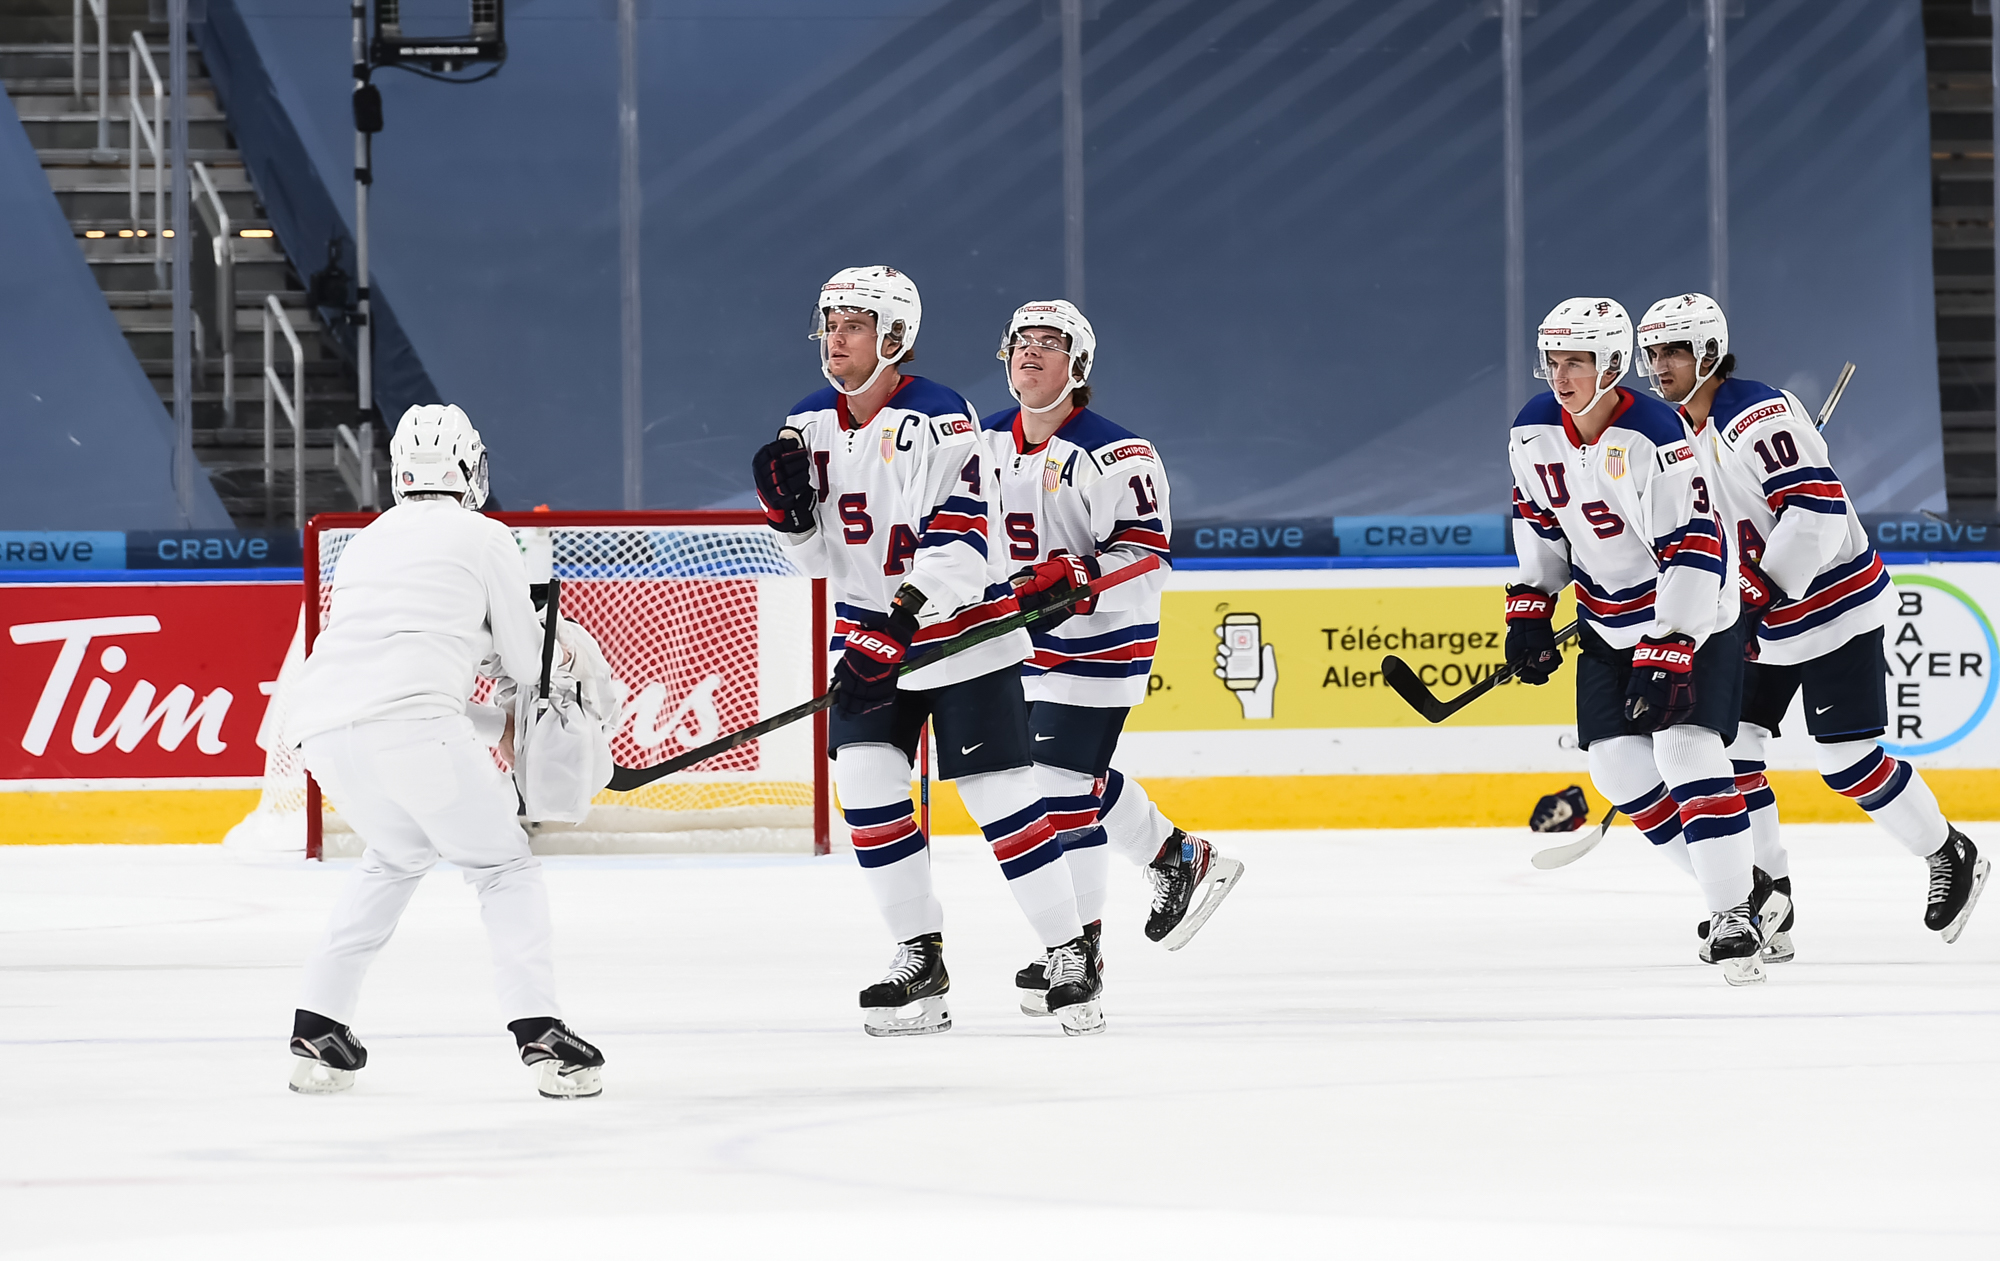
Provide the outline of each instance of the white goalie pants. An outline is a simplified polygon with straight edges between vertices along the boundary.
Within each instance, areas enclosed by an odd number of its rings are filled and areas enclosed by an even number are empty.
[[[335,807],[366,843],[360,866],[337,902],[326,934],[306,965],[299,1007],[350,1025],[364,974],[394,931],[420,880],[441,857],[460,868],[477,891],[494,964],[502,1023],[535,1016],[561,1016],[555,997],[551,919],[543,872],[516,817],[516,792],[466,717],[368,722],[310,737],[303,743],[304,760]]]

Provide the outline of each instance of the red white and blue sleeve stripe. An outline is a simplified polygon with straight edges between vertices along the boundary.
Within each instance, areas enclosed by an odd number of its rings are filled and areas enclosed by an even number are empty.
[[[924,523],[919,551],[959,544],[969,547],[983,559],[987,556],[988,522],[988,507],[983,498],[975,498],[962,494],[954,494],[945,500]]]
[[[1714,521],[1708,517],[1696,516],[1680,527],[1654,542],[1654,549],[1664,571],[1676,565],[1706,571],[1720,576],[1725,574],[1723,543]]]
[[[1842,484],[1833,470],[1826,467],[1803,467],[1785,471],[1764,479],[1762,485],[1770,511],[1780,516],[1787,510],[1792,508],[1832,515],[1844,515],[1847,510],[1847,502]]]
[[[1122,519],[1116,521],[1109,536],[1100,543],[1097,550],[1101,553],[1116,548],[1128,548],[1139,555],[1150,554],[1156,555],[1164,562],[1171,560],[1171,545],[1163,522],[1156,516],[1140,520]]]

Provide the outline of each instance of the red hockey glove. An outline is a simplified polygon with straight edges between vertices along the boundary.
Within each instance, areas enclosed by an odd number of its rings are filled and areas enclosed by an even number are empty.
[[[807,533],[814,528],[813,510],[817,496],[811,481],[811,457],[795,430],[786,430],[778,439],[759,448],[753,457],[753,479],[756,490],[770,524],[782,532],[797,534]]]
[[[893,703],[897,689],[896,676],[906,659],[917,628],[917,614],[926,600],[921,593],[906,584],[898,593],[887,618],[869,614],[846,636],[845,650],[833,673],[833,684],[837,691],[837,703],[842,712],[853,717]]]
[[[1632,668],[1626,691],[1623,717],[1639,733],[1654,732],[1687,720],[1695,706],[1695,690],[1692,678],[1695,650],[1694,639],[1685,635],[1673,635],[1660,638],[1644,637],[1633,651]]]
[[[1507,588],[1505,609],[1508,627],[1505,648],[1506,659],[1517,666],[1516,678],[1527,685],[1542,685],[1560,667],[1562,659],[1556,645],[1551,623],[1555,602],[1554,597],[1526,585],[1515,585]]]
[[[1744,626],[1743,656],[1746,661],[1757,661],[1760,655],[1759,632],[1765,611],[1788,602],[1782,591],[1755,561],[1747,558],[1740,559],[1738,580]]]
[[[1036,565],[1021,569],[1010,577],[1018,606],[1024,611],[1043,609],[1077,589],[1085,587],[1101,576],[1101,569],[1095,558],[1058,554]],[[1088,597],[1059,612],[1039,617],[1032,625],[1033,630],[1044,631],[1051,630],[1073,615],[1087,615],[1095,609],[1095,597]]]

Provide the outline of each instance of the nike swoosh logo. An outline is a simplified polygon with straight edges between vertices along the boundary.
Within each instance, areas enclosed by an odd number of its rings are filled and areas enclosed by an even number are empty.
[[[979,747],[983,747],[983,742],[974,745],[961,748],[961,756],[968,755]]]
[[[1817,707],[1814,710],[1815,715],[1822,714],[1830,710],[1834,706],[1830,705],[1829,706]]]
[[[1054,735],[1036,735],[1034,738],[1035,742],[1041,742],[1054,739]]]

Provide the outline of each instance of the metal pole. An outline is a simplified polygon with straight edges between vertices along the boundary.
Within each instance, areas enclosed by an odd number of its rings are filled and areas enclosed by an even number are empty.
[[[173,399],[176,432],[173,472],[175,494],[183,527],[192,523],[194,460],[192,445],[191,315],[190,264],[187,72],[187,0],[169,0],[172,179],[172,323]]]
[[[372,327],[370,299],[368,193],[372,182],[371,137],[357,126],[355,132],[355,218],[357,307],[356,314],[357,404],[361,423],[369,423],[374,406],[372,372]],[[369,75],[365,27],[368,0],[352,0],[352,61],[355,93],[368,85]]]
[[[1726,0],[1706,0],[1708,81],[1709,215],[1710,254],[1710,295],[1725,311],[1728,307],[1729,257],[1728,226]]]
[[[109,0],[98,0],[96,11],[98,42],[98,82],[97,143],[93,161],[104,162],[110,153],[108,104],[109,94],[108,60],[109,56]]]
[[[1083,142],[1082,49],[1083,0],[1061,0],[1062,41],[1061,85],[1063,106],[1063,183],[1065,246],[1065,294],[1080,310],[1085,309],[1085,199]]]
[[[620,68],[618,110],[620,153],[619,183],[623,485],[622,504],[627,511],[644,507],[643,432],[641,340],[641,199],[639,167],[636,0],[619,0],[618,27]]]
[[[1521,38],[1522,0],[1501,0],[1501,46],[1503,102],[1503,186],[1506,370],[1506,410],[1509,418],[1526,403],[1529,389],[1528,328],[1525,289],[1525,229]]]

